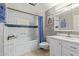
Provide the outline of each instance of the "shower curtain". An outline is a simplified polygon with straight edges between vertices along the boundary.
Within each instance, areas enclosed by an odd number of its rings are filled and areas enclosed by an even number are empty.
[[[43,16],[38,16],[38,23],[39,35],[39,43],[44,42],[45,42],[44,34],[43,29]]]
[[[5,19],[5,4],[4,3],[0,3],[0,23],[3,23]]]

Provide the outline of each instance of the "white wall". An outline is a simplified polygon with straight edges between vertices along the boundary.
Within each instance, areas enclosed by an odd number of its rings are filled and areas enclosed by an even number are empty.
[[[11,24],[26,25],[36,25],[34,26],[38,25],[38,23],[37,20],[38,22],[37,16],[32,15],[19,12],[13,10],[7,9],[6,10],[6,23]]]
[[[5,36],[4,36],[4,54],[5,56],[15,56],[15,55],[23,55],[25,53],[28,55],[28,52],[34,51],[33,50],[36,50],[38,48],[38,36],[36,36],[35,38],[32,38],[32,35],[33,37],[35,36],[33,36],[35,34],[37,35],[37,33],[35,33],[35,32],[37,32],[37,29],[30,29],[30,28],[17,28],[17,27],[9,27],[9,28],[8,27],[5,27],[4,34],[5,34]],[[12,38],[10,40],[7,40],[7,38],[8,36],[15,35],[16,36],[16,38]],[[35,32],[34,31],[35,30]],[[8,34],[6,35],[6,34]],[[34,32],[34,33],[33,32]]]
[[[36,7],[35,5],[35,7],[30,5],[26,3],[8,3],[6,4],[8,8],[9,7],[12,8],[23,11],[37,15],[43,16],[43,24],[44,28],[43,26],[44,33],[45,35],[45,11],[50,7],[51,7],[48,3],[46,6],[42,6],[46,4],[41,3],[43,4],[39,3],[41,4],[38,3]],[[49,5],[49,6],[48,7],[48,5]]]
[[[74,30],[79,30],[79,15],[74,15],[73,18],[74,18],[73,21],[74,26],[73,27]]]
[[[25,11],[25,12],[31,13],[37,15],[43,16],[43,20],[44,20],[44,22],[45,22],[45,11],[47,10],[47,7],[49,8],[50,6],[46,6],[44,7],[44,6],[42,6],[43,4],[41,4],[39,5],[39,4],[37,6],[34,7],[34,6],[30,6],[29,4],[26,3],[7,3],[6,6],[11,8],[13,8],[18,10]],[[44,26],[45,26],[45,23],[44,23]],[[48,4],[47,4],[48,5]],[[41,6],[40,5],[41,5]],[[46,7],[46,8],[45,8]]]
[[[38,48],[38,29],[34,28],[36,29],[22,28],[13,28],[5,27],[4,35],[5,33],[4,37],[5,35],[4,40],[4,55],[21,55],[25,53],[27,53],[27,55],[29,51],[30,52]],[[10,10],[7,9],[6,12],[6,22],[9,24],[13,24],[28,25],[35,25],[39,24],[37,23],[37,19],[36,18],[35,20],[33,15],[29,15],[25,14]],[[43,15],[41,12],[33,11],[35,10],[26,7],[26,8],[22,6],[19,6],[22,4],[18,5],[20,4],[9,4],[6,6],[13,8],[24,11],[29,13],[30,12],[37,15],[39,14],[40,16],[40,14]],[[18,38],[12,38],[11,40],[7,40],[7,37],[11,35],[14,35]]]
[[[4,39],[3,41],[4,37],[3,35],[5,34],[3,34],[4,28],[4,24],[2,23],[0,23],[0,56],[3,56],[4,45],[3,47]]]
[[[53,21],[54,13],[55,13],[54,8],[56,7],[52,7],[52,8],[46,11],[46,20],[45,20],[46,22],[45,26],[46,24],[45,28],[46,26],[46,35],[49,36],[54,35],[55,34],[54,30],[54,26],[53,23],[51,29],[48,28],[48,23],[47,25],[48,21],[48,18],[52,18],[52,22]]]
[[[41,8],[39,7],[38,9],[38,6],[36,7],[30,5],[26,3],[7,3],[7,5],[6,3],[7,7],[15,8],[15,9],[23,11],[37,15],[44,15],[42,14],[46,11]]]

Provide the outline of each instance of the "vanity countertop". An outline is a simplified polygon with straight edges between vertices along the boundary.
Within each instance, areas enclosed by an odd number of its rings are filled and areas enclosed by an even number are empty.
[[[48,36],[45,38],[50,38],[54,39],[67,41],[77,43],[79,43],[79,38],[72,37],[60,36],[54,35],[56,36]]]

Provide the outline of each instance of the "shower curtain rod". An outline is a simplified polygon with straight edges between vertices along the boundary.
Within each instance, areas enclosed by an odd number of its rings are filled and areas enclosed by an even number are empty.
[[[30,13],[19,10],[13,8],[7,7],[8,9],[16,11],[23,13],[32,15],[36,16],[40,16],[38,15],[37,15]]]

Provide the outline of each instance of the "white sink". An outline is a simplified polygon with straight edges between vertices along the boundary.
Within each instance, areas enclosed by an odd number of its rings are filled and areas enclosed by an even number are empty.
[[[49,38],[54,38],[52,39],[56,38],[55,39],[67,41],[79,43],[79,38],[71,37],[64,36],[60,36],[54,35],[56,36],[46,36]]]
[[[48,36],[48,37],[60,39],[67,40],[79,40],[78,38],[69,37],[65,36],[60,36],[54,35],[56,36]]]

